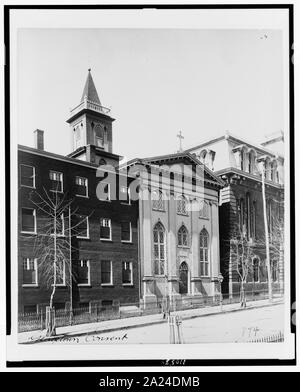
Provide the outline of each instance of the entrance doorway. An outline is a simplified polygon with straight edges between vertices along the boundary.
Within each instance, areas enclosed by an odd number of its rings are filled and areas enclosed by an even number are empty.
[[[182,262],[179,269],[179,293],[182,294],[187,294],[188,292],[188,266],[186,262]]]

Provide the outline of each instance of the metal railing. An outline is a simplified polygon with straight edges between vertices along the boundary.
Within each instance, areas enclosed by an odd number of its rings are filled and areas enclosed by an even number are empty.
[[[284,342],[284,335],[281,331],[277,334],[275,334],[264,337],[259,338],[252,340],[247,341],[247,343],[271,343]]]
[[[60,327],[88,323],[94,323],[109,320],[141,316],[164,313],[168,314],[171,312],[193,309],[201,309],[201,308],[232,304],[240,302],[240,293],[236,292],[231,296],[228,294],[209,296],[182,296],[173,300],[169,301],[166,310],[166,303],[163,297],[150,304],[146,304],[140,302],[121,304],[115,304],[108,307],[104,307],[99,303],[91,303],[90,306],[76,308],[71,311],[68,309],[59,309],[55,310],[55,321],[56,327]],[[45,329],[46,317],[46,313],[45,309],[41,309],[39,313],[19,313],[18,318],[18,328],[19,332],[35,330],[41,330]],[[246,302],[268,299],[268,289],[258,290],[245,291]],[[273,289],[274,298],[280,297],[279,290]]]

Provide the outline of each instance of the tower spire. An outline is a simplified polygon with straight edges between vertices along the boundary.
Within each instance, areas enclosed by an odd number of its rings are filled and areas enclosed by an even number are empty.
[[[91,73],[91,68],[89,68],[88,71],[88,73],[85,85],[83,91],[81,99],[81,102],[83,102],[85,97],[87,98],[87,100],[91,101],[100,105],[101,105],[101,103],[95,86]]]

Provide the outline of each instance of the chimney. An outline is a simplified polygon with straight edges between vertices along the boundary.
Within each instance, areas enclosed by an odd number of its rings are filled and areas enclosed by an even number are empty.
[[[35,148],[40,150],[44,150],[44,131],[39,129],[36,129],[34,132],[35,144]]]

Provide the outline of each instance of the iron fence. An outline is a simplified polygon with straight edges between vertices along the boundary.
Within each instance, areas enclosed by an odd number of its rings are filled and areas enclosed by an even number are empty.
[[[227,294],[211,296],[182,296],[166,303],[165,298],[158,298],[157,301],[150,304],[139,303],[121,304],[112,305],[108,307],[104,307],[97,303],[92,303],[88,306],[76,308],[72,310],[60,309],[55,309],[55,321],[56,327],[60,327],[88,323],[93,323],[110,320],[155,314],[192,309],[217,306],[230,304],[239,303],[241,297],[239,292],[236,292],[231,295]],[[21,332],[36,330],[42,330],[46,328],[46,310],[42,309],[37,313],[19,313],[18,318],[18,330]],[[245,291],[246,302],[251,301],[266,299],[268,298],[268,290],[252,290],[250,291]],[[274,297],[279,296],[279,291],[273,290]]]
[[[284,336],[282,332],[280,331],[279,333],[264,337],[259,338],[252,340],[247,341],[247,343],[271,343],[284,342]]]

